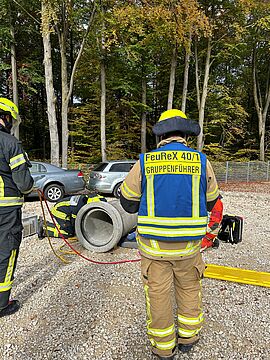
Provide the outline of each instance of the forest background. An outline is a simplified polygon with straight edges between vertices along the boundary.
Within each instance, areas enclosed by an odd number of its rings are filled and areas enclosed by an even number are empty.
[[[98,0],[0,0],[0,96],[9,98],[19,105],[21,124],[15,130],[31,160],[46,160],[66,168],[74,163],[95,163],[109,159],[137,159],[139,153],[151,150],[157,145],[151,128],[165,109],[180,108],[190,118],[197,120],[203,130],[197,138],[192,140],[192,146],[204,151],[212,161],[237,160],[241,161],[258,160],[265,161],[270,159],[270,2],[250,0],[179,1],[171,0],[128,0],[124,1]]]

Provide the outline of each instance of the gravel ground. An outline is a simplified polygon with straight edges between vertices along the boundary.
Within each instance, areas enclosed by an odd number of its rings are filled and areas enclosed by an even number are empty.
[[[66,265],[59,261],[53,254],[46,240],[39,241],[35,235],[23,240],[13,291],[13,296],[21,300],[22,308],[18,313],[0,320],[0,360],[43,360],[47,359],[76,360],[90,359],[103,360],[143,360],[153,359],[145,331],[145,306],[143,290],[140,278],[140,263],[113,265],[97,265],[87,262],[76,256],[69,255],[70,263]],[[178,355],[176,359],[238,360],[243,359],[270,359],[270,317],[269,288],[208,279],[203,279],[203,298],[206,321],[200,342],[189,355]],[[231,266],[260,271],[270,272],[269,255],[270,251],[269,232],[270,194],[231,192],[223,191],[225,212],[244,216],[244,227],[243,242],[237,245],[221,244],[219,249],[206,252],[204,256],[207,263]],[[111,261],[119,259],[136,259],[137,250],[119,248],[114,251],[104,254],[96,254],[83,250],[84,255],[104,261]],[[28,202],[23,207],[24,215],[41,214],[39,202]],[[54,240],[55,248],[59,249],[60,240]]]

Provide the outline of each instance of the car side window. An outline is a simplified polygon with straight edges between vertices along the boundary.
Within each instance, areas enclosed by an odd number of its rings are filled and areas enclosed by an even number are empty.
[[[46,167],[44,165],[40,164],[39,165],[40,167],[39,171],[43,173],[46,172],[47,172]]]
[[[33,164],[32,162],[32,167],[28,170],[30,170],[30,173],[35,173],[39,172],[39,164]]]
[[[116,163],[118,164],[114,164],[110,167],[109,172],[129,172],[130,168],[130,164],[128,163]]]

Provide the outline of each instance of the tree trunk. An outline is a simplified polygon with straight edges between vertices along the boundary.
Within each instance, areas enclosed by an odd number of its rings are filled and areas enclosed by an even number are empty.
[[[60,46],[61,60],[61,77],[62,99],[61,109],[62,125],[62,167],[67,169],[68,147],[68,138],[69,134],[68,127],[68,106],[69,102],[68,93],[68,75],[67,68],[66,45],[66,40],[65,36],[62,32],[59,37]]]
[[[146,151],[146,112],[144,108],[142,115],[141,124],[141,153],[145,153]],[[142,104],[145,105],[146,105],[147,99],[147,85],[145,76],[143,76],[142,83]]]
[[[254,101],[257,114],[258,118],[258,123],[260,150],[260,154],[259,158],[261,161],[265,161],[265,130],[267,115],[270,103],[270,93],[269,76],[266,80],[266,84],[265,103],[263,106],[263,100],[260,94],[261,93],[257,79],[256,56],[256,47],[253,50],[253,62],[252,66],[253,78],[253,89]],[[268,71],[268,76],[270,74]]]
[[[175,46],[173,50],[171,61],[170,81],[169,86],[168,99],[167,108],[168,110],[172,109],[173,103],[173,99],[175,83],[175,75],[177,63],[177,47]]]
[[[105,115],[106,111],[106,76],[105,63],[103,57],[100,64],[101,66],[101,111],[100,115],[101,125],[101,149],[102,161],[106,161],[107,160],[106,147],[106,119]]]
[[[190,47],[191,41],[191,33],[189,37],[190,43],[189,41],[189,46],[186,50],[185,55],[185,62],[184,75],[183,88],[182,95],[182,99],[181,112],[182,110],[185,114],[186,108],[186,104],[188,88],[188,79],[189,71],[190,59],[191,51]]]
[[[53,77],[52,62],[51,51],[50,32],[49,25],[45,18],[47,10],[47,5],[46,1],[42,1],[42,34],[44,50],[44,57],[45,79],[45,84],[47,100],[47,112],[49,124],[50,138],[51,152],[50,150],[51,163],[55,165],[59,166],[59,140],[57,124],[55,104],[56,100],[53,83]]]
[[[13,101],[17,106],[19,108],[18,94],[18,90],[17,69],[16,55],[15,42],[15,32],[13,24],[10,25],[11,41],[11,58],[12,78],[12,87]],[[12,134],[18,139],[19,139],[19,126],[21,122],[21,118],[18,114],[17,120],[13,122]]]
[[[203,124],[204,126],[205,105],[207,96],[210,67],[211,49],[211,37],[208,38],[207,51],[205,64],[204,79],[201,97],[200,97],[199,116],[199,124],[201,128],[201,131],[197,138],[197,148],[200,152],[202,150],[204,143]]]

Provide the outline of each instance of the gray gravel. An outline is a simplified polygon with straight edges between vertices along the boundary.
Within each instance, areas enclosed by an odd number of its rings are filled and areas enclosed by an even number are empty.
[[[145,331],[145,306],[143,290],[140,279],[140,263],[113,265],[95,265],[75,256],[68,255],[70,263],[66,265],[60,262],[53,254],[46,240],[39,241],[36,236],[24,239],[21,249],[13,291],[13,296],[21,300],[22,307],[19,312],[9,317],[0,319],[0,359],[40,360],[50,359],[73,360],[93,359],[108,360],[116,359],[143,360],[153,359]],[[209,279],[203,279],[204,295],[203,299],[206,321],[200,342],[189,355],[178,355],[176,359],[205,359],[209,360],[224,359],[232,360],[249,359],[270,359],[270,318],[269,288],[240,284]],[[224,197],[225,213],[234,213],[245,217],[243,242],[235,246],[223,243],[218,250],[211,250],[204,254],[205,262],[261,271],[270,272],[269,252],[270,254],[270,220],[269,216],[270,204],[270,195],[247,193],[235,193],[225,192]],[[112,252],[104,254],[96,254],[83,250],[84,255],[100,260],[107,261],[137,257],[137,250],[119,248]],[[41,214],[39,202],[29,202],[24,205],[24,214]],[[59,248],[61,240],[54,240],[55,248]]]

